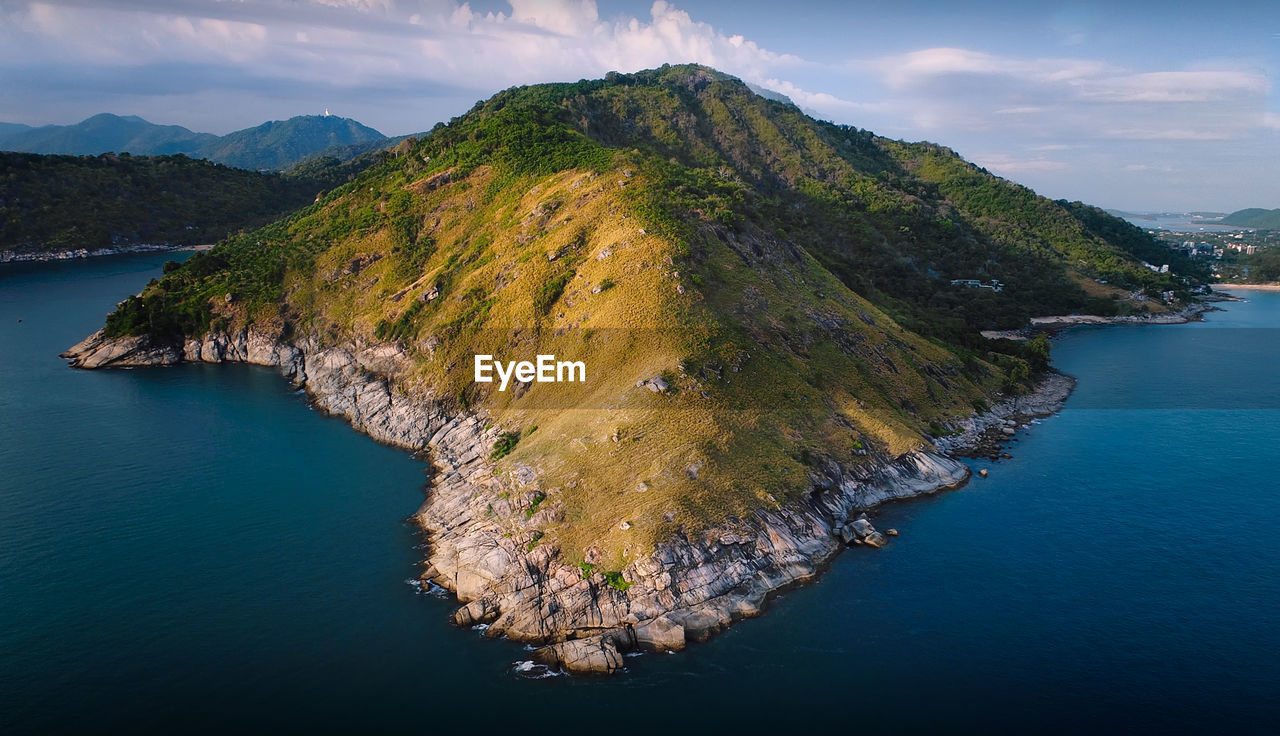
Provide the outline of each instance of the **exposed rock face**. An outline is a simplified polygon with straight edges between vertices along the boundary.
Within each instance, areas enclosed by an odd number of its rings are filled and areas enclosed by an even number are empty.
[[[537,544],[536,528],[554,508],[529,516],[494,474],[488,451],[500,431],[473,414],[450,416],[430,397],[412,397],[392,387],[409,364],[408,355],[393,345],[323,347],[309,337],[293,342],[249,329],[229,334],[215,332],[177,348],[152,345],[143,338],[107,339],[97,332],[64,354],[76,367],[91,368],[233,361],[272,366],[309,392],[318,407],[347,418],[353,426],[379,440],[415,451],[428,451],[437,472],[416,518],[428,536],[428,556],[422,577],[454,592],[463,606],[453,615],[457,625],[489,624],[485,633],[542,645],[535,658],[544,663],[577,672],[608,673],[623,667],[621,653],[638,647],[655,651],[680,650],[687,641],[703,641],[741,618],[758,615],[770,594],[811,579],[848,543],[882,546],[887,541],[860,511],[889,500],[920,495],[963,484],[970,473],[965,465],[942,454],[920,451],[874,467],[843,468],[832,463],[815,472],[813,490],[804,501],[776,510],[761,510],[745,519],[732,519],[694,535],[678,534],[622,570],[620,580],[568,565],[552,544]],[[537,473],[523,467],[510,478],[527,497],[539,493]]]
[[[182,356],[172,347],[154,347],[145,337],[103,338],[103,332],[99,330],[65,352],[61,357],[70,358],[72,367],[91,369],[106,367],[168,365],[182,361]]]

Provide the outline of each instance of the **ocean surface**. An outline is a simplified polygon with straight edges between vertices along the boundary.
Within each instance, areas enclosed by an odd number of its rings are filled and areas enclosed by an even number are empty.
[[[451,601],[413,588],[421,542],[406,520],[421,501],[427,465],[316,412],[277,373],[247,366],[202,366],[94,372],[69,370],[57,354],[100,325],[110,307],[157,275],[166,255],[139,255],[61,263],[0,265],[0,732],[430,731],[565,730],[648,733],[811,728],[829,732],[1276,732],[1280,727],[1280,482],[1280,294],[1253,292],[1194,326],[1077,328],[1056,340],[1055,364],[1081,381],[1066,410],[1020,434],[1008,461],[974,463],[991,471],[959,491],[882,508],[874,523],[902,531],[885,550],[849,549],[815,584],[786,593],[766,613],[682,654],[632,656],[627,674],[606,680],[558,676],[532,681],[512,668],[528,656],[523,646],[450,626]]]
[[[1243,227],[1221,224],[1216,217],[1208,219],[1188,214],[1169,213],[1149,214],[1135,214],[1125,213],[1122,218],[1133,224],[1148,230],[1164,230],[1193,233],[1198,232],[1234,232],[1252,229]]]

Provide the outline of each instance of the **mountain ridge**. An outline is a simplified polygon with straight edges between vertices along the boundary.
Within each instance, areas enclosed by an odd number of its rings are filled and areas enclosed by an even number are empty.
[[[99,155],[105,153],[129,153],[135,155],[164,155],[181,154],[247,169],[282,170],[323,152],[329,155],[340,154],[346,147],[396,142],[353,119],[327,115],[304,115],[278,121],[271,121],[220,136],[192,131],[179,125],[157,125],[139,117],[100,113],[75,124],[14,128],[18,124],[5,124],[0,129],[0,149],[31,153],[70,155]]]

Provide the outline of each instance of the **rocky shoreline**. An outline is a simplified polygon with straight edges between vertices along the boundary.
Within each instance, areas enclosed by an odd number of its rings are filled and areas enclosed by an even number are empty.
[[[1266,283],[1262,284],[1250,283],[1216,283],[1212,285],[1214,292],[1220,293],[1232,290],[1280,291],[1280,283]]]
[[[610,673],[623,668],[623,654],[632,650],[673,651],[708,638],[740,619],[758,615],[773,594],[813,579],[847,545],[884,546],[886,536],[875,529],[865,512],[881,503],[959,487],[969,479],[968,467],[949,455],[979,446],[993,431],[1003,436],[1008,424],[1057,411],[1075,383],[1071,378],[1053,373],[1030,395],[1011,399],[982,414],[953,424],[954,434],[936,440],[936,447],[850,469],[830,462],[811,472],[812,490],[804,500],[789,507],[760,510],[743,519],[731,519],[698,533],[680,533],[612,577],[591,567],[598,550],[584,550],[588,565],[569,565],[557,547],[540,541],[539,527],[559,520],[564,510],[547,503],[535,468],[521,466],[505,476],[496,476],[488,453],[501,430],[474,413],[450,416],[431,396],[411,397],[395,387],[410,365],[409,355],[393,344],[324,346],[309,336],[292,341],[251,329],[187,340],[183,346],[158,346],[141,337],[107,338],[99,331],[62,354],[77,368],[173,365],[182,362],[240,362],[274,367],[309,394],[317,407],[347,419],[354,428],[384,442],[427,455],[435,469],[426,498],[414,517],[427,536],[427,553],[422,578],[454,593],[461,605],[452,618],[460,626],[484,625],[487,637],[504,636],[537,646],[534,661],[570,672]]]
[[[53,252],[21,253],[14,251],[0,251],[0,263],[29,262],[44,262],[80,259],[94,257],[140,253],[197,250],[208,250],[212,245],[180,246],[140,244],[141,245],[120,246],[92,249],[78,249]]]
[[[1163,314],[1136,316],[1065,315],[1033,317],[1025,327],[1011,330],[987,330],[979,333],[989,339],[998,339],[1025,340],[1037,333],[1046,333],[1051,334],[1070,327],[1090,325],[1163,325],[1182,324],[1200,319],[1204,312],[1214,311],[1216,307],[1204,302],[1198,302],[1189,305],[1178,311]],[[1212,301],[1231,300],[1231,297],[1220,297]]]
[[[984,412],[951,423],[952,434],[934,440],[935,447],[941,452],[956,456],[996,459],[1008,455],[1003,450],[1019,429],[1027,427],[1032,420],[1049,416],[1061,410],[1076,385],[1076,379],[1063,373],[1052,372],[1045,375],[1034,392],[1002,401]]]

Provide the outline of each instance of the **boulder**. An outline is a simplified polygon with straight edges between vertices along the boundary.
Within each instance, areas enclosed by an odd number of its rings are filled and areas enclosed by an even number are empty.
[[[665,393],[670,389],[670,385],[660,376],[655,376],[651,378],[637,382],[636,387],[644,387],[655,393]]]
[[[664,615],[635,627],[635,636],[638,646],[649,651],[678,651],[684,649],[686,643],[684,627],[669,616]]]
[[[468,627],[484,623],[489,623],[496,619],[499,614],[499,610],[492,599],[484,598],[474,600],[456,611],[453,616],[453,621],[457,626]]]
[[[865,517],[861,517],[848,524],[852,528],[855,534],[860,538],[864,538],[876,532],[871,523]]]
[[[569,640],[541,648],[533,652],[533,661],[569,672],[592,674],[611,674],[623,668],[623,658],[619,650],[616,636],[611,633],[584,638]]]
[[[880,532],[873,532],[862,541],[868,545],[877,548],[883,548],[887,543],[886,539]]]

